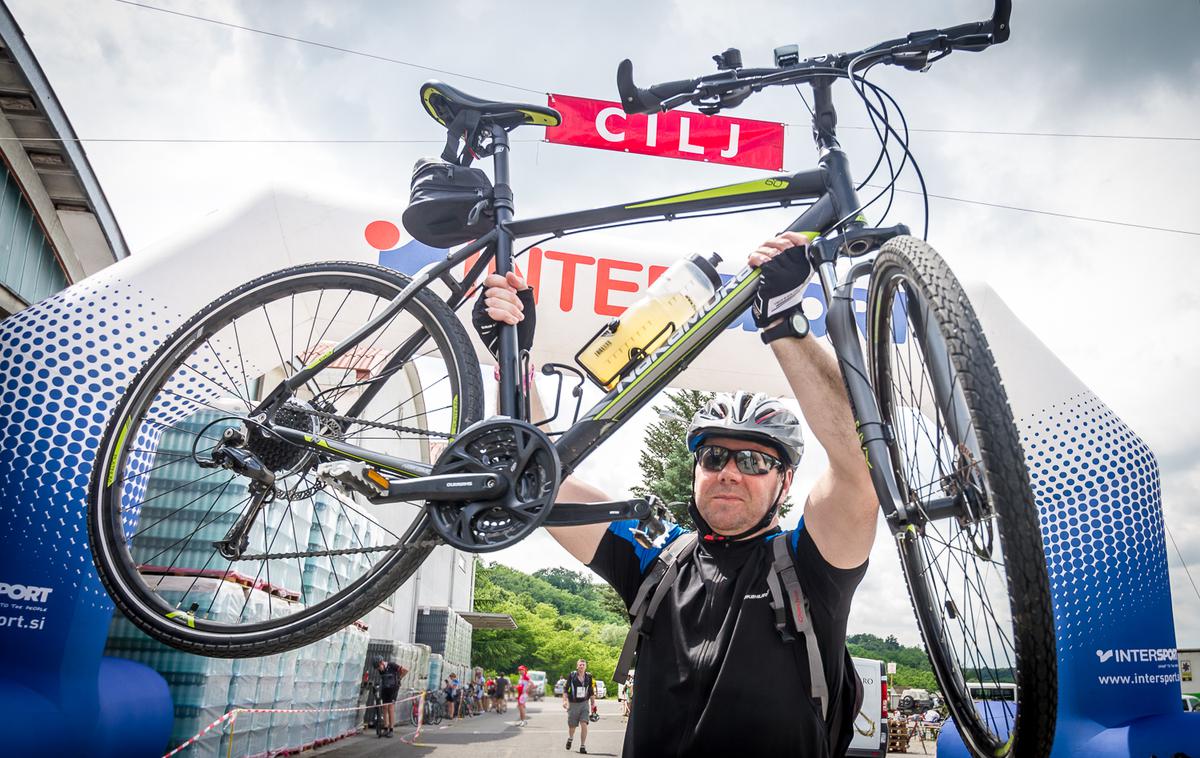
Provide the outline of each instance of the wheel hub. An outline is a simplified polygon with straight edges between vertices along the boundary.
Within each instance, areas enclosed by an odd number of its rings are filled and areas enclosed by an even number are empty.
[[[265,429],[260,424],[250,423],[247,437],[246,448],[257,457],[267,469],[275,473],[277,479],[297,473],[312,460],[313,454],[306,449],[285,440]],[[317,418],[310,413],[308,404],[294,398],[287,401],[275,410],[272,420],[272,425],[314,434],[317,430]]]

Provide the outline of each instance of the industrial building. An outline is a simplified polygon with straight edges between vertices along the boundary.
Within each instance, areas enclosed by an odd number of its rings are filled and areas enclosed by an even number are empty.
[[[13,313],[99,271],[128,255],[126,244],[102,190],[88,162],[87,157],[51,87],[8,9],[0,4],[0,154],[3,158],[4,177],[0,183],[0,319]]]

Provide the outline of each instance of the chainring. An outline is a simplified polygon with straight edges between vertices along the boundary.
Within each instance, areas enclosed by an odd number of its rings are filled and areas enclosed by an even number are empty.
[[[476,553],[497,551],[517,543],[543,524],[550,512],[560,483],[560,461],[554,444],[543,431],[525,422],[500,417],[477,422],[452,441],[434,466],[432,475],[463,473],[492,473],[500,475],[507,486],[500,488],[501,495],[493,500],[428,501],[427,508],[433,528],[446,543],[458,549]]]

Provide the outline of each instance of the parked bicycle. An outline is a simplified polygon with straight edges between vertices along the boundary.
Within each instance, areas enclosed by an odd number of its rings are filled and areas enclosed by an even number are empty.
[[[956,51],[981,51],[1008,38],[1009,1],[998,0],[991,20],[909,34],[858,51],[801,59],[795,45],[776,49],[774,68],[745,68],[736,49],[720,54],[714,75],[638,88],[628,60],[617,68],[621,103],[628,113],[650,113],[690,103],[708,114],[734,107],[767,87],[808,85],[818,168],[603,208],[532,218],[514,218],[509,132],[529,124],[555,128],[561,117],[552,107],[479,99],[437,81],[421,86],[421,103],[448,134],[442,160],[418,163],[406,226],[422,242],[458,249],[412,276],[360,263],[325,262],[298,266],[259,277],[214,301],[176,330],[147,361],[124,394],[98,450],[90,491],[89,538],[100,576],[120,610],[148,634],[179,649],[214,656],[260,656],[310,643],[362,616],[394,592],[438,544],[484,553],[512,546],[540,527],[641,518],[646,541],[662,532],[659,511],[643,500],[598,504],[553,504],[561,479],[651,400],[751,304],[760,270],[746,267],[722,285],[689,317],[669,321],[644,340],[627,344],[612,373],[551,363],[543,373],[581,384],[586,373],[608,393],[562,432],[551,436],[529,418],[527,356],[518,351],[516,326],[499,327],[499,415],[485,420],[480,368],[467,334],[455,314],[489,264],[502,274],[513,268],[515,239],[551,237],[629,223],[779,207],[804,207],[788,230],[809,235],[808,255],[829,307],[826,320],[886,523],[894,537],[916,616],[936,677],[959,731],[976,756],[1044,755],[1052,739],[1057,704],[1054,624],[1037,515],[1006,393],[970,301],[942,257],[901,223],[882,227],[899,170],[916,164],[908,148],[906,122],[891,96],[866,77],[879,65],[922,71]],[[261,581],[314,565],[340,578],[333,593],[217,618],[212,598],[162,579],[173,567]],[[882,145],[867,179],[856,183],[838,141],[832,87],[846,81],[858,95]],[[977,710],[965,683],[1016,682],[1019,698]],[[394,529],[367,515],[361,501],[412,509],[408,528]],[[868,277],[864,355],[856,328],[853,287]],[[864,203],[857,193],[880,172],[890,173],[884,189]],[[318,513],[330,507],[350,526],[332,535]],[[167,507],[157,498],[183,488],[190,502]],[[888,203],[876,226],[866,216],[876,200]],[[491,157],[494,182],[471,162]],[[189,481],[167,487],[162,471]]]
[[[410,723],[415,727],[420,723],[436,725],[441,723],[443,717],[441,703],[434,692],[423,698],[418,698],[414,700],[410,709]]]

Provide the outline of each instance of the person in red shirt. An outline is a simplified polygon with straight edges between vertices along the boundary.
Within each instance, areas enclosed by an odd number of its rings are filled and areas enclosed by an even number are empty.
[[[526,666],[522,665],[518,666],[519,680],[517,686],[517,699],[519,715],[519,726],[527,726],[526,702],[528,697],[532,690],[532,681],[528,675]]]

